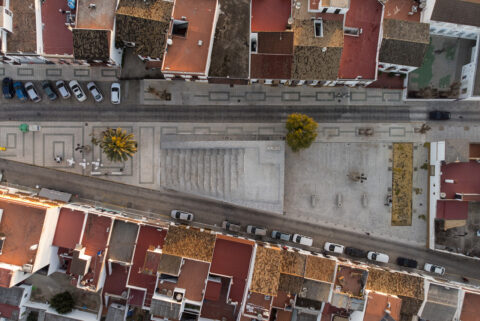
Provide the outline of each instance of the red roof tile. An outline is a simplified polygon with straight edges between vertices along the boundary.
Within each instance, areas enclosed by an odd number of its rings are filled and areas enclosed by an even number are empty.
[[[128,304],[132,306],[142,307],[143,302],[145,297],[145,291],[141,290],[134,289],[130,289],[129,297],[128,300]]]
[[[222,283],[220,282],[218,282],[208,281],[205,295],[205,299],[208,300],[214,301],[218,301],[220,297],[222,287]]]
[[[46,209],[30,206],[12,201],[2,199],[0,202],[0,208],[3,209],[3,215],[0,224],[0,231],[5,235],[6,239],[3,246],[2,254],[0,257],[0,262],[20,266],[28,263],[33,264],[36,256],[37,250],[30,250],[31,247],[39,244],[44,224]]]
[[[150,246],[161,248],[164,243],[167,230],[159,230],[158,228],[150,226],[141,226],[133,259],[133,264],[129,276],[128,285],[147,289],[147,296],[145,304],[149,307],[151,298],[155,289],[156,279],[156,275],[150,275],[142,273],[142,269],[145,261],[147,250]]]
[[[185,259],[181,269],[177,285],[177,287],[185,289],[185,297],[190,300],[197,301],[203,301],[203,294],[206,286],[205,282],[208,277],[208,273],[210,265],[209,263],[187,259]]]
[[[451,200],[437,200],[437,209],[436,218],[440,219],[451,220],[466,220],[468,217],[468,202],[463,201]]]
[[[252,32],[271,31],[269,32],[280,31],[285,31],[291,12],[291,0],[252,0],[251,9],[252,14],[251,23],[251,28]]]
[[[82,230],[85,216],[84,212],[72,210],[66,208],[62,208],[58,220],[54,238],[53,243],[54,246],[62,247],[72,249],[74,249],[76,244],[80,243],[80,237]]]
[[[377,0],[351,0],[349,9],[346,15],[345,22],[345,27],[361,28],[362,32],[359,37],[351,36],[344,36],[344,44],[338,77],[341,79],[354,79],[360,76],[364,79],[375,79],[376,73],[376,62],[382,18],[383,5]]]
[[[7,304],[0,303],[0,316],[3,318],[7,318],[7,319],[11,318],[13,313],[16,311],[17,311],[17,317],[19,313],[19,307],[14,306]]]
[[[13,273],[11,270],[0,268],[0,286],[5,287],[10,287],[11,278]]]
[[[229,276],[233,276],[233,283],[231,287],[229,296],[233,302],[237,302],[240,304],[242,301],[249,270],[253,247],[253,243],[249,241],[218,235],[215,246],[210,273]]]
[[[103,290],[104,293],[107,293],[121,296],[124,291],[127,291],[126,284],[127,281],[129,268],[120,264],[116,263],[111,263],[112,271],[110,275],[107,271],[107,274]]]
[[[251,78],[266,79],[290,79],[291,75],[292,61],[293,63],[292,55],[282,55],[252,54],[251,57]]]

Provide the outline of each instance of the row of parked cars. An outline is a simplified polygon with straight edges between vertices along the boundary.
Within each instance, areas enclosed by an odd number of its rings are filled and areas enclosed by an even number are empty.
[[[72,79],[67,85],[62,79],[55,82],[54,86],[48,81],[41,81],[41,87],[46,96],[52,101],[57,100],[59,96],[65,99],[69,99],[72,94],[80,102],[84,102],[87,98],[84,91],[78,81]],[[24,101],[29,99],[34,102],[37,103],[41,101],[41,96],[35,86],[32,82],[27,82],[24,84],[20,81],[13,81],[11,78],[7,77],[2,80],[2,91],[5,99],[12,99],[16,95],[19,100]],[[86,84],[88,90],[96,102],[101,102],[104,98],[102,93],[94,82],[90,82]],[[111,102],[114,104],[119,104],[121,98],[120,83],[112,83],[111,88]]]
[[[351,247],[344,247],[343,245],[327,242],[326,242],[324,246],[324,251],[342,254],[344,253],[352,257],[359,258],[366,258],[369,260],[378,262],[383,263],[389,263],[389,256],[386,254],[373,251],[365,251],[357,248]],[[398,257],[396,260],[397,265],[410,268],[418,268],[418,261],[411,259],[402,257]],[[445,268],[437,265],[427,263],[423,266],[425,271],[442,275],[445,273]]]

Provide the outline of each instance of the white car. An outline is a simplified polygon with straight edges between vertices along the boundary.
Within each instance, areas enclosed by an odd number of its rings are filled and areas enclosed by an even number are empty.
[[[424,266],[424,270],[428,272],[435,273],[440,275],[444,275],[445,271],[445,268],[440,266],[435,265],[427,263]]]
[[[90,82],[87,84],[87,88],[90,92],[96,102],[100,102],[103,100],[103,96],[102,94],[94,82]]]
[[[121,90],[120,83],[112,83],[111,88],[111,103],[114,104],[120,104],[121,100]]]
[[[328,242],[326,242],[324,246],[324,250],[327,251],[342,254],[344,251],[344,246],[342,245],[337,244]]]
[[[41,101],[41,99],[39,95],[32,82],[29,82],[25,83],[25,89],[29,97],[33,102],[37,103]]]
[[[62,97],[63,99],[67,99],[71,97],[71,95],[63,80],[60,80],[55,83],[55,84],[58,91]]]
[[[172,218],[181,220],[186,221],[192,221],[194,217],[194,215],[190,213],[181,211],[179,210],[172,210],[171,212],[171,216]]]
[[[294,234],[292,240],[293,242],[304,245],[308,246],[312,246],[313,242],[313,239],[309,237],[297,234]]]
[[[385,254],[371,251],[367,253],[367,258],[370,260],[384,263],[388,263],[389,259],[389,256]]]
[[[76,80],[73,80],[69,82],[69,86],[77,100],[80,102],[82,102],[86,100],[86,96],[80,85]]]
[[[226,230],[235,232],[239,232],[241,228],[239,224],[232,223],[228,221],[224,220],[222,224],[222,228],[224,228]]]

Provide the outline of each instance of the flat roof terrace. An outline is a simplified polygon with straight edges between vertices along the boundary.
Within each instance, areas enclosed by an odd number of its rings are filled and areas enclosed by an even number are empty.
[[[4,234],[5,240],[0,258],[0,262],[20,266],[27,264],[34,264],[37,249],[29,249],[33,246],[39,244],[40,239],[45,221],[46,209],[37,207],[29,206],[12,201],[0,200],[0,208],[4,210],[0,224],[0,232]]]
[[[344,45],[339,69],[338,78],[343,79],[355,79],[360,76],[363,79],[375,79],[376,75],[376,62],[382,18],[383,5],[377,0],[351,0],[350,4],[350,8],[346,15],[345,22],[345,27],[358,28],[362,30],[361,34],[358,37],[354,36],[344,36]]]
[[[62,208],[60,212],[55,233],[52,245],[69,249],[74,249],[76,245],[80,242],[80,238],[82,231],[85,218],[85,213],[81,211],[72,210],[67,208]]]
[[[251,9],[252,16],[251,19],[251,32],[280,32],[286,30],[287,23],[291,13],[291,0],[252,0]]]
[[[169,35],[171,35],[172,45],[168,45],[165,55],[162,70],[164,72],[174,72],[207,74],[207,70],[212,38],[212,33],[215,27],[215,18],[217,7],[217,0],[176,0],[173,11],[173,18],[181,23],[185,20],[189,23],[184,36],[176,33],[176,21],[171,24]]]
[[[68,29],[66,24],[67,16],[66,11],[71,11],[72,14],[75,14],[75,10],[71,10],[68,6],[66,0],[49,0],[41,2],[41,12],[43,27],[42,33],[43,35],[43,45],[44,53],[48,54],[69,55],[73,55],[73,35],[72,31]]]
[[[442,174],[441,179],[441,192],[446,193],[446,199],[454,199],[456,193],[465,193],[480,194],[480,164],[475,161],[469,161],[471,162],[450,163],[442,166],[441,169]],[[445,182],[446,179],[454,180],[454,184]]]
[[[234,238],[226,236],[218,235],[216,240],[210,273],[228,276],[232,276],[232,284],[230,289],[229,298],[234,302],[241,303],[243,298],[253,249],[253,243],[245,240],[238,241]]]
[[[117,0],[109,0],[95,1],[95,8],[90,8],[89,5],[93,2],[90,0],[77,0],[77,5],[76,24],[76,28],[85,29],[100,29],[113,30],[114,21],[117,2]]]
[[[199,302],[203,300],[204,293],[205,291],[210,264],[208,263],[186,259],[185,259],[181,269],[181,272],[178,280],[177,287],[185,289],[185,295],[186,299]]]
[[[416,22],[420,22],[421,13],[422,9],[419,8],[419,2],[415,0],[388,0],[385,4],[384,18]],[[416,12],[412,12],[412,8],[416,7]],[[409,12],[414,13],[409,15]]]

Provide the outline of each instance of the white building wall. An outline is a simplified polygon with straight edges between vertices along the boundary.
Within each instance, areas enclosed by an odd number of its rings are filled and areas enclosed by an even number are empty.
[[[417,67],[409,66],[404,65],[387,63],[383,62],[379,62],[378,69],[379,70],[383,72],[391,72],[408,73],[416,69],[417,69]]]
[[[435,247],[435,220],[437,208],[437,202],[440,198],[441,174],[441,162],[445,160],[445,144],[444,140],[439,142],[430,142],[430,158],[429,165],[434,167],[434,173],[430,173],[429,180],[429,228],[428,243],[428,247],[433,250]]]
[[[50,263],[51,252],[51,248],[57,224],[60,211],[60,208],[49,208],[47,209],[43,226],[35,260],[34,264],[33,271],[34,272],[46,266]]]
[[[480,29],[479,27],[443,22],[433,21],[433,19],[430,23],[430,34],[447,36],[464,38],[471,39],[476,39],[478,34],[480,33]]]

